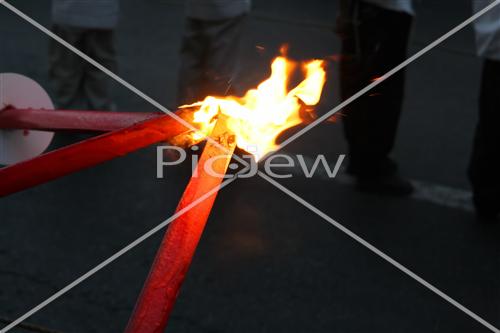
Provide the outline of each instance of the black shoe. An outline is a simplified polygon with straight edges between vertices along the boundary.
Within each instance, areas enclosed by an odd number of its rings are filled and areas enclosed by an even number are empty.
[[[410,181],[401,177],[397,175],[393,175],[389,176],[374,178],[357,178],[357,189],[363,192],[385,195],[398,196],[402,197],[409,196],[414,192],[414,187]]]

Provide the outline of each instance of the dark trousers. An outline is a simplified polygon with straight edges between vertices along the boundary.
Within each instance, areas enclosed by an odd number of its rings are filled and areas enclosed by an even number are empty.
[[[239,49],[241,36],[246,18],[246,14],[238,17],[223,20],[209,21],[187,18],[181,49],[181,65],[179,75],[178,104],[189,104],[200,100],[209,95],[222,96],[235,94],[236,89],[234,80],[237,74],[239,61]]]
[[[57,107],[62,109],[85,108],[93,110],[109,110],[114,108],[110,94],[109,79],[107,75],[84,60],[57,42],[51,39],[49,49],[50,70],[49,74],[54,90]],[[74,27],[54,25],[52,29],[54,33],[112,71],[116,71],[116,61],[113,36],[113,30],[107,29],[89,29]]]
[[[412,21],[412,16],[406,13],[388,10],[376,6],[353,0],[348,15],[342,19],[344,26],[341,32],[342,42],[342,59],[340,67],[341,93],[343,99],[349,98],[377,78],[390,70],[405,60],[407,55],[407,47]],[[345,136],[349,146],[350,159],[348,172],[357,176],[367,178],[389,176],[397,172],[396,164],[388,157],[393,148],[403,101],[405,73],[401,71],[350,105],[342,111]]]
[[[486,60],[484,63],[481,87],[479,109],[479,120],[476,131],[470,165],[469,172],[469,177],[473,188],[475,204],[479,211],[495,213],[500,212],[500,96],[499,92],[500,82],[500,61]]]

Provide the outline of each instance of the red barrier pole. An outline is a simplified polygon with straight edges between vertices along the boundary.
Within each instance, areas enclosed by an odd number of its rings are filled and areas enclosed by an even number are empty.
[[[25,161],[0,169],[0,196],[5,196],[49,181],[121,156],[156,143],[170,140],[181,134],[191,131],[169,115],[159,117],[148,120],[120,130],[111,132],[56,150],[52,151],[29,160]],[[180,112],[176,113],[184,118],[189,118]]]
[[[164,114],[163,113],[151,112],[146,113],[138,112],[85,111],[77,110],[56,110],[34,109],[18,109],[10,107],[0,111],[0,129],[24,129],[54,131],[82,131],[105,132],[118,130],[152,118],[156,118]]]
[[[153,264],[126,329],[125,333],[163,333],[197,246],[218,192],[214,192],[171,223],[160,246]],[[234,135],[227,133],[224,117],[220,117],[212,133],[212,138],[221,144],[225,149],[208,142],[200,158],[197,168],[197,173],[194,173],[180,201],[176,211],[181,210],[212,190],[218,188],[222,181],[235,147]],[[220,177],[206,171],[208,167]]]

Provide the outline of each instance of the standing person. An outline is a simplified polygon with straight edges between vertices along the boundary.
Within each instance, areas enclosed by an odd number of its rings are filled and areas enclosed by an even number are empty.
[[[469,177],[472,184],[474,196],[474,202],[479,221],[488,222],[499,222],[500,204],[500,96],[499,92],[500,82],[500,7],[498,5],[476,21],[474,25],[476,36],[478,53],[483,59],[483,69],[479,100],[479,119],[476,130],[469,170]],[[478,0],[473,2],[474,9],[478,11],[493,3],[493,0]]]
[[[179,75],[178,104],[189,104],[201,100],[208,95],[222,96],[227,95],[233,95],[235,91],[234,80],[238,70],[239,58],[239,46],[245,20],[250,9],[250,0],[187,0],[187,9],[184,33],[181,50],[181,65]]]
[[[52,31],[66,41],[84,53],[112,71],[116,70],[116,60],[114,44],[114,30],[117,24],[119,12],[119,0],[52,0]],[[62,109],[81,108],[87,108],[93,110],[113,110],[114,106],[110,94],[109,79],[102,71],[91,65],[57,42],[51,39],[49,49],[50,70],[49,75],[54,87],[57,107]]]
[[[342,58],[340,66],[341,91],[342,99],[347,99],[372,82],[405,60],[407,56],[407,48],[413,17],[412,0],[341,0],[341,13],[338,19],[338,32],[342,40]],[[360,98],[345,109],[343,121],[345,135],[349,148],[350,157],[347,172],[356,177],[358,188],[363,191],[404,196],[412,193],[413,187],[410,182],[398,175],[397,165],[389,156],[393,148],[403,102],[405,79],[405,73],[402,71]]]

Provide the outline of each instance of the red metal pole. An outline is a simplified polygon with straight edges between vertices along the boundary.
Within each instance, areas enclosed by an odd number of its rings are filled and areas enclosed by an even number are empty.
[[[163,113],[151,112],[146,113],[138,112],[121,112],[103,111],[59,110],[31,109],[25,109],[7,108],[0,111],[0,129],[25,129],[55,131],[84,131],[105,132],[118,130],[152,118],[156,118],[164,114]]]
[[[126,329],[125,333],[163,333],[197,246],[218,192],[214,192],[171,223],[160,246],[150,272]],[[176,211],[181,210],[219,186],[227,169],[233,151],[235,147],[234,136],[227,132],[223,118],[219,118],[218,122],[212,133],[212,138],[221,144],[225,149],[208,142],[201,156],[197,167],[197,171],[191,179],[180,201]],[[217,176],[206,171],[207,167],[214,171],[221,176]],[[211,159],[215,159],[212,165]]]
[[[169,115],[159,117],[148,120],[120,130],[111,132],[50,152],[29,160],[25,161],[0,169],[0,197],[8,195],[49,181],[124,155],[134,151],[159,142],[167,141],[181,134],[191,131]],[[184,118],[189,118],[179,113]]]

